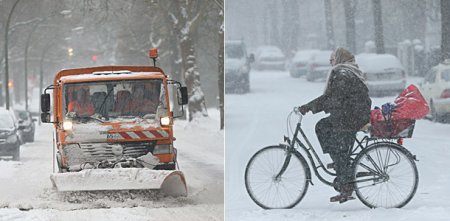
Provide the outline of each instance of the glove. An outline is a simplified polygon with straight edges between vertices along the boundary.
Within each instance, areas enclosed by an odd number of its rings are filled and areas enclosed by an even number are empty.
[[[311,111],[310,107],[306,105],[303,105],[299,107],[298,110],[302,115],[304,115],[308,112]]]

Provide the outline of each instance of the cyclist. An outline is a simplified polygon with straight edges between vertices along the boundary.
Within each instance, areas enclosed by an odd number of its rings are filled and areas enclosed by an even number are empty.
[[[344,202],[348,200],[353,199],[352,194],[354,189],[353,184],[348,183],[352,178],[351,172],[349,150],[353,145],[356,132],[369,122],[370,118],[371,99],[369,98],[367,86],[360,70],[355,62],[354,54],[343,48],[337,48],[331,55],[330,61],[332,68],[329,72],[325,90],[323,95],[300,107],[299,110],[303,115],[310,111],[314,114],[323,111],[331,115],[322,119],[316,124],[316,133],[324,153],[328,153],[333,161],[332,167],[335,169],[337,176],[335,182],[336,188],[341,194],[330,198],[330,202]]]

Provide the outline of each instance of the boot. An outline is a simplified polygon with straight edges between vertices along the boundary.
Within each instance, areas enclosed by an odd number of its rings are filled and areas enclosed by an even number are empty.
[[[337,195],[330,198],[330,202],[336,202],[343,203],[349,200],[353,200],[355,199],[352,195],[354,189],[352,184],[346,184],[341,187],[341,191],[340,194]]]

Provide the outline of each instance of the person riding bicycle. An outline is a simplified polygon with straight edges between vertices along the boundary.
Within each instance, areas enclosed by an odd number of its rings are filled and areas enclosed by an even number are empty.
[[[332,166],[336,172],[337,176],[335,182],[336,189],[339,190],[340,194],[330,198],[331,202],[344,202],[348,200],[353,199],[352,195],[354,188],[352,183],[348,183],[352,180],[350,161],[350,150],[353,146],[356,134],[359,130],[369,122],[370,118],[371,100],[368,94],[368,89],[362,74],[357,65],[353,54],[344,48],[337,48],[331,55],[330,61],[332,68],[329,72],[325,90],[322,95],[308,103],[299,107],[299,111],[304,115],[311,110],[313,114],[323,111],[330,114],[328,117],[322,119],[317,123],[315,128],[317,136],[324,153],[328,153],[333,161]]]

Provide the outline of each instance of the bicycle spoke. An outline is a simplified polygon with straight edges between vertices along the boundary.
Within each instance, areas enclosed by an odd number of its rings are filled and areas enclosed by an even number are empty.
[[[364,168],[370,172],[374,173],[375,174],[380,175],[380,173],[378,171],[374,170],[368,166],[362,163],[358,164],[360,165]]]
[[[417,187],[417,171],[413,162],[405,153],[387,144],[378,144],[366,152],[364,156],[359,157],[355,169],[355,189],[358,197],[367,205],[371,207],[383,207],[387,208],[396,207],[400,207],[406,204],[413,196]],[[357,173],[367,171],[372,174],[365,176],[361,179],[356,178]],[[375,177],[377,171],[380,171],[379,177]],[[367,166],[366,162],[370,162],[371,166]],[[375,169],[371,168],[372,165]],[[374,176],[370,178],[369,176]]]
[[[256,203],[264,208],[288,208],[293,206],[301,200],[307,188],[306,175],[305,167],[298,157],[294,154],[291,155],[289,163],[279,178],[275,180],[275,177],[282,169],[286,159],[286,151],[284,148],[276,147],[271,147],[264,149],[253,156],[248,165],[246,171],[245,179],[247,190],[251,197]]]

